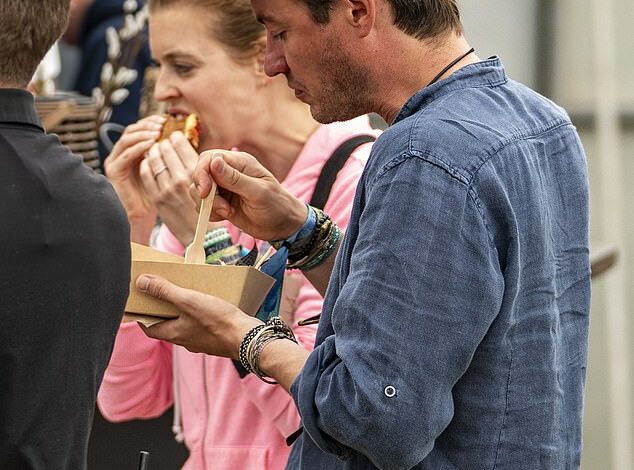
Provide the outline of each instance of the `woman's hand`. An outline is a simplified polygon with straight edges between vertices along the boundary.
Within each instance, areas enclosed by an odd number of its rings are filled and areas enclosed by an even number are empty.
[[[144,191],[140,176],[140,165],[148,151],[158,138],[165,119],[161,116],[151,116],[127,127],[104,163],[105,172],[127,213],[131,226],[131,240],[147,244],[156,216],[156,212],[151,202]]]
[[[307,215],[306,205],[290,193],[252,156],[246,153],[221,150],[213,150],[202,153],[194,174],[194,182],[202,199],[208,195],[211,188],[212,179],[218,184],[219,193],[214,200],[212,220],[228,220],[233,224],[255,238],[270,241],[286,239],[298,230],[305,222]]]
[[[198,154],[190,144],[182,132],[175,132],[170,137],[151,147],[148,157],[141,163],[140,174],[144,189],[150,201],[156,208],[162,220],[185,247],[192,241],[197,220],[197,211],[196,204],[189,193],[192,182],[192,175],[198,160]]]

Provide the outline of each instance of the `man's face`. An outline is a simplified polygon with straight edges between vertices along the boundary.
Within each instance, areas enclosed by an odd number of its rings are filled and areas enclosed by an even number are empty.
[[[305,5],[296,0],[252,0],[252,5],[258,19],[263,22],[267,30],[267,46],[265,60],[265,71],[270,76],[284,73],[290,87],[294,90],[297,98],[310,105],[311,112],[316,120],[323,123],[346,120],[371,111],[371,107],[367,100],[367,91],[372,89],[368,76],[352,51],[354,47],[348,39],[354,37],[346,35],[346,24],[337,15],[337,8],[332,12],[330,23],[322,25],[314,21]]]

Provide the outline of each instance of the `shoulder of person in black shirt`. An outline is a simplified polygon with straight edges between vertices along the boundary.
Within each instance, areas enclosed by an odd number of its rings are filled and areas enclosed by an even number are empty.
[[[128,293],[130,269],[129,229],[125,213],[109,183],[84,165],[80,158],[61,145],[56,135],[45,135],[35,111],[33,98],[26,90],[0,87],[0,221],[0,323],[0,468],[4,470],[21,469],[85,469],[87,444],[92,422],[97,392],[109,359]]]

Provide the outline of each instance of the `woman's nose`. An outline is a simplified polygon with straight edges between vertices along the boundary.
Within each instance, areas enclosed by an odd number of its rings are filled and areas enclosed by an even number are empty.
[[[154,89],[154,99],[159,102],[168,101],[177,97],[178,95],[178,90],[175,86],[171,85],[169,81],[165,76],[165,74],[160,71],[159,72]]]

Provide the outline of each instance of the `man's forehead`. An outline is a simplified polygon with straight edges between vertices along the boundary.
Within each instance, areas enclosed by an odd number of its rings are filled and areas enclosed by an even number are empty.
[[[254,11],[257,20],[266,25],[283,23],[289,14],[291,14],[291,10],[295,11],[298,6],[298,2],[295,0],[251,0],[252,7]]]

